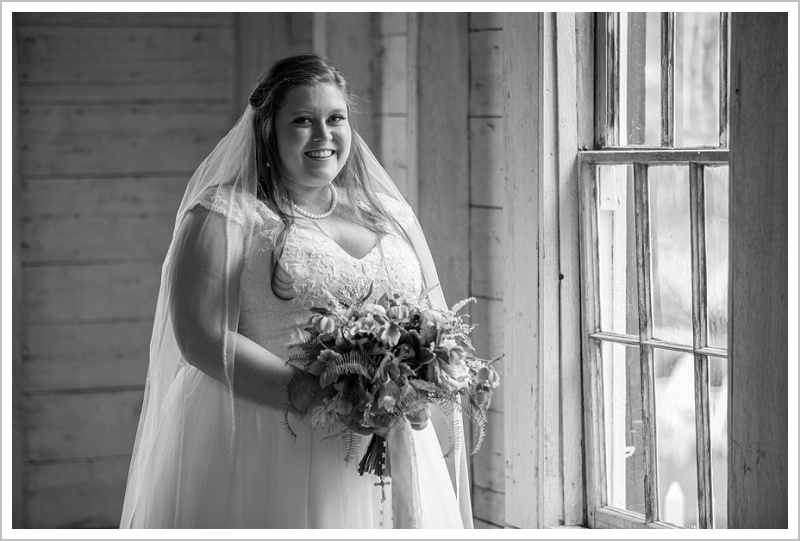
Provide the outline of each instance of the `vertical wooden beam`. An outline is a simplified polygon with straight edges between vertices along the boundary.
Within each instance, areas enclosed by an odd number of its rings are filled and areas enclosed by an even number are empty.
[[[359,110],[350,117],[364,141],[373,149],[378,149],[378,126],[372,124],[372,118],[375,112],[376,96],[376,78],[375,67],[377,52],[376,19],[373,13],[327,13],[325,19],[325,37],[326,55],[332,63],[340,69],[358,98]]]
[[[12,22],[12,86],[13,106],[12,135],[13,139],[12,162],[12,319],[11,327],[12,331],[12,428],[12,528],[24,528],[24,488],[25,484],[23,462],[25,454],[25,431],[22,392],[22,315],[22,258],[20,238],[22,224],[21,219],[21,187],[20,162],[19,83],[18,72],[19,38],[17,26],[18,16],[15,12]]]
[[[675,75],[674,71],[675,65],[675,13],[662,13],[661,22],[661,118],[662,122],[661,133],[661,146],[666,147],[673,147],[675,140],[675,104],[674,91]]]
[[[557,13],[556,18],[555,39],[556,61],[556,81],[558,140],[557,156],[558,164],[559,288],[560,321],[559,340],[561,395],[562,412],[560,420],[562,441],[563,525],[585,524],[584,468],[583,454],[575,451],[583,446],[582,425],[582,387],[577,384],[581,378],[582,361],[581,354],[579,226],[579,198],[576,150],[578,146],[578,103],[577,87],[578,53],[576,45],[576,13]]]
[[[451,303],[467,298],[470,289],[469,137],[468,110],[469,106],[469,49],[467,13],[426,13],[416,14],[416,75],[416,117],[408,120],[416,123],[417,145],[419,219],[431,248],[445,297]]]
[[[699,350],[707,345],[707,315],[706,248],[704,170],[702,165],[690,162],[690,209],[692,282],[693,348]],[[713,505],[709,391],[709,369],[707,356],[695,352],[694,357],[695,413],[697,450],[698,496],[698,508],[699,528],[714,528]]]
[[[577,135],[578,139],[576,148],[583,150],[591,150],[595,148],[594,139],[595,73],[595,35],[594,13],[575,13],[577,77]]]
[[[415,212],[419,213],[419,149],[418,134],[419,125],[418,95],[418,58],[419,36],[419,15],[415,13],[408,13],[406,18],[407,30],[407,72],[408,76],[407,87],[407,121],[406,125],[407,149],[407,200]]]
[[[595,104],[595,139],[597,148],[611,147],[619,145],[619,30],[619,12],[608,12],[595,14],[596,25],[595,36],[596,43],[595,50],[596,99]]]
[[[445,295],[450,303],[463,299],[469,295],[469,191],[468,120],[468,30],[467,13],[420,13],[418,56],[418,145],[419,173],[419,217],[432,251]]]
[[[638,301],[640,342],[652,339],[651,251],[649,197],[647,166],[641,163],[634,163],[634,174],[635,220],[636,224]],[[648,523],[658,520],[658,489],[656,435],[654,354],[652,346],[642,344],[640,348],[641,358],[641,378],[643,433],[644,447],[645,519]]]
[[[506,356],[510,360],[506,365],[505,443],[506,453],[506,520],[510,525],[522,528],[534,528],[543,526],[542,477],[543,473],[541,399],[541,360],[534,354],[540,351],[540,298],[537,278],[540,271],[539,232],[540,187],[543,163],[543,64],[543,13],[515,13],[507,15],[504,22],[505,52],[505,115],[507,178],[504,207],[506,222],[505,336]]]
[[[236,119],[241,114],[247,104],[249,94],[261,74],[274,62],[290,53],[291,49],[289,30],[289,13],[254,13],[236,13],[234,24],[236,45],[237,77],[237,84],[235,85],[234,110],[232,114]]]
[[[327,56],[328,52],[327,45],[327,13],[323,12],[314,12],[312,19],[312,48],[313,52],[319,54]]]
[[[788,17],[786,13],[731,13],[730,189],[729,346],[729,381],[728,528],[788,528],[788,488],[788,387],[793,384],[788,378],[788,364],[796,360],[796,352],[789,358],[788,341],[788,169]],[[764,99],[764,88],[771,89],[769,99]]]
[[[544,436],[541,440],[542,463],[544,467],[541,500],[543,513],[540,520],[543,526],[563,524],[563,462],[560,432],[561,402],[559,339],[561,312],[559,300],[560,274],[558,251],[559,245],[559,186],[558,163],[558,105],[556,62],[555,13],[545,13],[542,17],[543,44],[542,59],[543,96],[541,125],[542,131],[542,175],[539,181],[539,234],[540,258],[538,280],[541,313],[549,316],[540,318],[539,360],[541,379],[541,431]]]

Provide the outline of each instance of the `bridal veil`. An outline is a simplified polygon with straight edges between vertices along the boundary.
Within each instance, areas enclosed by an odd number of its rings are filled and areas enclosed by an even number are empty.
[[[255,196],[257,189],[256,146],[253,123],[254,109],[248,105],[246,111],[191,177],[177,213],[172,239],[161,272],[161,280],[150,347],[150,357],[143,404],[130,466],[121,522],[121,527],[131,527],[135,516],[148,513],[148,499],[142,495],[153,484],[159,483],[158,473],[163,451],[167,445],[191,445],[180,423],[165,431],[181,402],[170,396],[172,385],[184,360],[175,330],[184,314],[176,314],[173,310],[178,281],[193,278],[176,274],[177,260],[189,250],[212,251],[214,259],[221,262],[216,269],[198,269],[199,273],[210,273],[225,283],[215,309],[191,316],[209,319],[204,325],[219,330],[219,339],[208,343],[211,353],[222,360],[220,373],[213,376],[225,385],[227,392],[227,406],[223,412],[230,437],[227,463],[211,465],[224,491],[233,485],[231,477],[238,474],[232,463],[236,452],[240,396],[234,393],[234,364],[239,316],[237,263],[256,233],[252,221],[235,219],[246,196]],[[456,411],[436,427],[458,502],[465,528],[473,526],[461,414]],[[446,305],[432,256],[417,219],[405,232],[419,260],[426,288],[434,287],[428,296],[435,308],[445,309]],[[367,188],[375,194],[382,194],[407,207],[406,202],[394,183],[363,141],[354,131],[352,144],[361,146],[368,174]],[[214,199],[219,211],[193,215],[191,211],[209,190],[216,191]],[[203,219],[205,223],[194,223],[191,230],[200,234],[188,235],[187,220]],[[203,280],[196,280],[196,287],[203,288]],[[203,291],[195,291],[199,298],[203,296]],[[456,436],[452,446],[451,434]],[[203,448],[192,451],[202,453]]]

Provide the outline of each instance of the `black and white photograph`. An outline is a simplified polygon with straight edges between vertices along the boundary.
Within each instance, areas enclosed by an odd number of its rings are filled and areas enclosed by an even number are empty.
[[[213,537],[397,537],[380,529],[429,530],[401,535],[450,538],[542,536],[628,536],[647,538],[642,529],[704,530],[702,537],[797,538],[797,3],[751,4],[764,11],[708,11],[745,5],[720,3],[106,3],[3,2],[3,537],[127,538],[124,529],[158,529],[158,536]],[[650,11],[566,11],[636,6]]]

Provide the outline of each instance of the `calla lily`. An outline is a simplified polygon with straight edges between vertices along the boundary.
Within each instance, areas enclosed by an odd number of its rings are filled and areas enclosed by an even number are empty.
[[[326,315],[319,314],[315,314],[309,319],[309,324],[316,328],[322,334],[334,332],[336,327],[335,322],[332,318]]]
[[[442,363],[441,368],[441,376],[442,384],[454,391],[466,389],[469,387],[469,369],[462,359],[455,362]]]
[[[423,338],[427,341],[433,340],[436,336],[438,332],[438,326],[444,322],[444,318],[437,312],[427,308],[420,313],[420,325]]]
[[[477,373],[477,381],[479,386],[493,389],[499,385],[500,381],[499,375],[493,367],[489,366],[482,366]]]
[[[379,338],[387,343],[390,347],[394,347],[398,342],[400,338],[401,334],[401,328],[393,323],[390,323],[382,328],[380,332]]]
[[[399,387],[393,381],[389,381],[380,387],[376,400],[378,407],[390,413],[394,411],[400,394]]]

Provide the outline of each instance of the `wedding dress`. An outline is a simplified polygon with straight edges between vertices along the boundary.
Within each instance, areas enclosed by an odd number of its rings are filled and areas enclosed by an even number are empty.
[[[342,440],[312,427],[309,422],[289,418],[296,440],[284,429],[282,408],[251,401],[231,392],[232,383],[217,380],[187,362],[177,350],[170,313],[164,308],[170,293],[168,270],[176,239],[165,264],[151,350],[146,396],[131,465],[120,527],[184,528],[393,528],[392,489],[382,490],[373,474],[358,475],[357,467],[369,438],[363,438],[353,460],[346,464]],[[177,232],[183,215],[198,211],[225,218],[226,228],[242,228],[245,238],[239,284],[238,332],[284,360],[289,356],[287,346],[308,322],[310,307],[326,305],[332,294],[351,299],[363,297],[372,286],[371,299],[397,292],[416,299],[426,284],[425,264],[432,265],[429,252],[421,254],[414,236],[420,226],[409,206],[397,197],[377,193],[385,209],[411,237],[412,243],[391,227],[365,256],[356,258],[306,220],[298,220],[286,230],[281,265],[293,279],[294,299],[284,300],[277,298],[269,282],[277,234],[283,226],[277,215],[253,195],[254,190],[237,188],[237,183],[204,186],[196,182],[188,188],[176,225]],[[415,465],[413,483],[419,492],[414,528],[472,528],[463,447],[456,445],[456,457],[447,464],[442,451],[446,437],[430,423],[424,430],[410,432]],[[239,146],[248,121],[247,112],[228,137]]]

